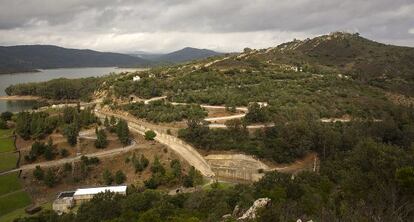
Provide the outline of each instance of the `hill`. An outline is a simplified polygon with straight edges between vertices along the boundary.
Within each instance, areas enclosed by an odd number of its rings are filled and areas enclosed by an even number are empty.
[[[221,67],[250,67],[255,66],[292,67],[296,67],[301,68],[305,71],[310,71],[316,73],[339,73],[347,75],[356,80],[389,90],[408,95],[414,95],[414,53],[414,48],[389,45],[376,42],[362,37],[358,34],[335,32],[335,33],[301,41],[297,40],[282,44],[276,47],[260,50],[248,50],[240,55],[226,59],[214,65]]]
[[[31,71],[38,69],[61,68],[84,67],[107,67],[111,66],[126,67],[148,66],[150,62],[141,58],[139,58],[123,54],[106,52],[101,52],[84,49],[71,49],[48,45],[23,45],[19,46],[0,47],[0,73],[9,73]]]
[[[187,47],[170,53],[164,54],[160,54],[144,52],[139,52],[131,54],[131,55],[152,61],[159,64],[174,64],[193,61],[196,60],[203,59],[214,56],[222,55],[222,53],[216,52],[212,50],[205,49],[201,49],[195,48]]]

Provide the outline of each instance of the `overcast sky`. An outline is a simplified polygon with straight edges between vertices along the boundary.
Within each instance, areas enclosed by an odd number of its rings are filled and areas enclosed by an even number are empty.
[[[106,0],[0,0],[0,45],[43,44],[51,44],[74,48],[88,48],[103,51],[127,52],[138,51],[167,52],[188,46],[212,49],[225,52],[230,51],[239,51],[245,47],[260,48],[270,47],[295,38],[301,39],[335,31],[359,32],[363,36],[382,42],[399,45],[414,46],[414,0],[255,0]]]

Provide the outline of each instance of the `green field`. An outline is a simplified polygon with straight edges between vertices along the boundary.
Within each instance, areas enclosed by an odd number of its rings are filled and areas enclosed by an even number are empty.
[[[0,221],[3,222],[12,222],[17,218],[21,218],[25,217],[34,216],[32,215],[30,215],[25,212],[25,208],[20,208],[18,209],[13,211],[3,216],[0,216]],[[42,211],[47,210],[51,210],[52,208],[52,204],[50,203],[46,203],[42,205],[41,204],[42,210]],[[40,212],[39,212],[33,215],[35,215],[39,214]]]
[[[18,177],[18,173],[17,172],[15,173],[10,173],[5,175],[1,175],[0,178],[0,196],[1,196],[10,192],[11,192],[22,189],[22,187],[19,181]]]
[[[9,137],[3,138],[0,137],[0,153],[7,152],[15,151],[14,150],[13,138]]]
[[[13,129],[0,129],[0,138],[7,137],[13,136],[12,135]]]
[[[3,153],[1,154],[0,155],[0,172],[6,171],[12,169],[13,169],[17,166],[16,165],[18,158],[18,154],[16,153]]]
[[[234,184],[223,182],[219,182],[217,183],[207,184],[202,187],[204,191],[211,191],[213,189],[217,189],[226,190],[234,187]]]
[[[31,201],[31,200],[28,194],[24,191],[18,191],[20,192],[12,193],[9,195],[4,196],[0,197],[0,216],[6,215],[8,213],[13,211],[24,207],[30,205]]]

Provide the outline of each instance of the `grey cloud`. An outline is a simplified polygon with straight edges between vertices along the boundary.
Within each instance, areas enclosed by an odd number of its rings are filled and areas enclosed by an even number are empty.
[[[95,40],[88,38],[83,43],[93,41],[97,48],[110,43],[103,43],[104,39],[111,41],[107,36],[112,36],[117,39],[126,35],[140,37],[138,47],[145,42],[152,43],[144,36],[152,36],[156,33],[160,33],[167,39],[159,39],[164,42],[178,42],[178,33],[188,33],[187,37],[196,36],[201,33],[208,35],[226,36],[233,35],[261,33],[257,38],[266,37],[266,41],[272,41],[268,33],[273,33],[273,39],[280,41],[277,36],[289,36],[294,33],[306,36],[312,36],[338,30],[357,31],[364,35],[379,41],[386,41],[390,43],[401,43],[414,46],[413,28],[414,20],[414,2],[407,0],[348,0],[248,0],[227,1],[223,0],[69,0],[0,0],[0,33],[10,33],[46,35],[45,39],[57,39],[59,43],[67,45],[74,35],[82,38],[96,36]],[[0,36],[0,44],[13,42],[13,36]],[[209,42],[203,43],[194,38],[191,42],[200,45],[209,45]],[[125,47],[113,45],[114,50]],[[26,41],[23,36],[19,41]],[[268,45],[276,42],[267,42]]]

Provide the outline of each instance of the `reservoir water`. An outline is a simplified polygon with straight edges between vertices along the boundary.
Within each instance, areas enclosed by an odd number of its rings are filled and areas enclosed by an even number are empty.
[[[112,67],[94,67],[92,68],[68,68],[54,69],[40,70],[40,72],[30,73],[24,73],[2,74],[0,76],[0,96],[6,95],[5,90],[9,85],[23,83],[48,81],[49,80],[59,78],[66,78],[71,79],[75,78],[92,77],[101,76],[106,75],[110,73],[118,73],[128,71],[140,70],[138,69],[128,69]],[[0,100],[0,113],[5,111],[9,111],[16,112],[32,108],[36,101],[4,101]]]

